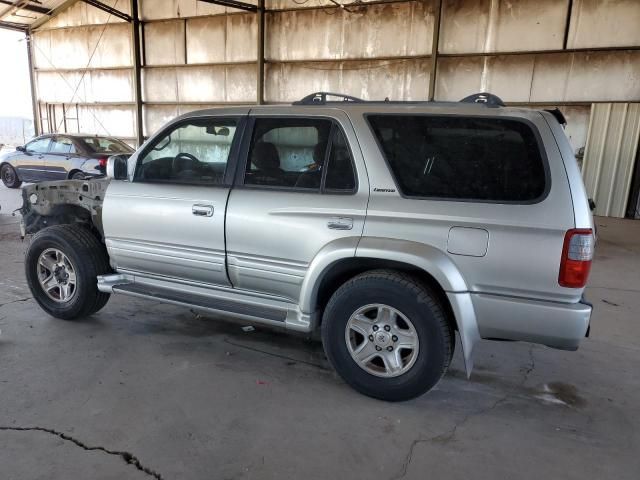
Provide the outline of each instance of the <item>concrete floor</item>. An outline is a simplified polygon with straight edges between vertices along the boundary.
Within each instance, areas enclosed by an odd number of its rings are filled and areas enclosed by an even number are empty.
[[[0,467],[3,479],[130,479],[155,478],[172,479],[401,478],[637,479],[640,468],[640,272],[640,222],[599,219],[600,239],[587,297],[596,305],[590,336],[577,352],[564,352],[522,343],[483,342],[478,350],[475,373],[466,381],[458,349],[452,369],[433,392],[413,401],[393,405],[364,397],[351,390],[329,368],[318,344],[260,328],[245,334],[240,325],[213,321],[180,308],[124,297],[113,297],[105,309],[85,321],[69,322],[47,317],[32,300],[23,275],[23,254],[28,243],[19,240],[16,218],[0,214]],[[0,189],[0,204],[15,194]]]

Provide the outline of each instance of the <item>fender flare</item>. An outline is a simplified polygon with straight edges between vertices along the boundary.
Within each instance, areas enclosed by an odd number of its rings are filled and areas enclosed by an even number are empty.
[[[311,314],[314,310],[320,284],[324,276],[337,261],[354,258],[388,260],[415,266],[432,276],[443,289],[451,306],[461,339],[466,372],[469,377],[473,366],[473,350],[480,337],[473,303],[465,280],[458,268],[448,255],[435,247],[417,242],[375,237],[346,237],[332,241],[319,251],[311,263],[302,284],[299,304],[302,312]]]

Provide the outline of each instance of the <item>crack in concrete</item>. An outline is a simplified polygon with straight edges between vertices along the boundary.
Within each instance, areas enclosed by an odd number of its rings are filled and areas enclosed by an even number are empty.
[[[461,421],[455,423],[449,431],[432,437],[415,439],[411,444],[408,452],[403,463],[399,474],[391,478],[391,480],[398,480],[404,478],[407,473],[413,457],[414,450],[416,446],[422,443],[436,442],[441,443],[447,443],[453,440],[456,435],[459,428],[469,421],[473,417],[484,414],[496,408],[511,397],[513,393],[506,393],[491,405],[487,407],[468,414],[463,417]],[[522,386],[526,383],[531,373],[536,367],[534,352],[535,345],[531,344],[528,351],[529,357],[528,365],[523,370],[523,377],[519,385]]]
[[[132,465],[140,471],[158,480],[164,479],[161,474],[143,465],[139,459],[130,452],[124,451],[111,450],[101,446],[89,446],[77,439],[67,434],[51,429],[43,427],[16,427],[0,426],[0,431],[9,431],[26,432],[37,431],[47,433],[58,437],[66,441],[70,442],[87,451],[100,451],[110,455],[121,457],[126,463]]]
[[[307,365],[312,366],[321,370],[326,371],[331,370],[325,366],[320,364],[299,359],[285,355],[275,353],[264,350],[254,347],[237,343],[228,339],[229,338],[224,338],[224,342],[228,344],[255,352],[278,358],[279,358]]]
[[[468,414],[463,417],[459,422],[456,422],[450,430],[444,433],[432,437],[415,439],[411,444],[408,452],[402,465],[399,473],[391,478],[390,480],[399,480],[403,478],[407,475],[409,467],[412,461],[415,448],[420,444],[434,442],[443,444],[452,441],[456,435],[459,428],[468,422],[472,418],[486,413],[496,408],[502,403],[506,401],[512,394],[505,394],[489,406]]]
[[[0,304],[0,308],[1,307],[15,303],[22,302],[24,302],[32,299],[34,297],[25,297],[27,298],[22,298],[18,299],[3,303]]]
[[[527,381],[531,373],[535,368],[535,360],[533,352],[535,345],[531,343],[529,350],[529,364],[524,370],[523,374],[523,378],[519,386],[523,386]]]

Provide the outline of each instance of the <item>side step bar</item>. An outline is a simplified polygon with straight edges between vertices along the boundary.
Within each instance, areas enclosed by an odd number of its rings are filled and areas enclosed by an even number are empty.
[[[108,293],[115,293],[150,299],[213,313],[218,317],[265,324],[307,333],[314,331],[318,321],[317,313],[307,314],[302,312],[298,305],[281,298],[277,298],[255,292],[223,287],[219,288],[202,285],[188,284],[126,273],[117,273],[108,275],[99,276],[97,286],[100,291]]]
[[[263,306],[260,307],[230,300],[207,297],[200,295],[183,292],[135,283],[117,285],[113,287],[114,293],[121,293],[141,297],[150,298],[169,303],[221,313],[226,313],[231,314],[236,317],[250,317],[277,322],[285,323],[286,317],[286,311]]]

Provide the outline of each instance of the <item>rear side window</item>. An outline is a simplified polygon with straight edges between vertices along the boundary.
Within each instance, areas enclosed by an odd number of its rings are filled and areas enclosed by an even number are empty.
[[[67,154],[76,153],[75,147],[71,139],[63,137],[55,137],[51,142],[49,153]]]
[[[281,189],[293,189],[311,192],[346,193],[354,191],[356,183],[351,155],[344,135],[339,127],[330,120],[315,118],[256,118],[243,184],[250,186],[273,187]]]
[[[368,119],[398,186],[402,194],[409,197],[426,197],[503,202],[532,202],[542,197],[546,190],[546,178],[544,165],[537,140],[531,128],[523,122],[511,119],[474,117],[371,115]]]

